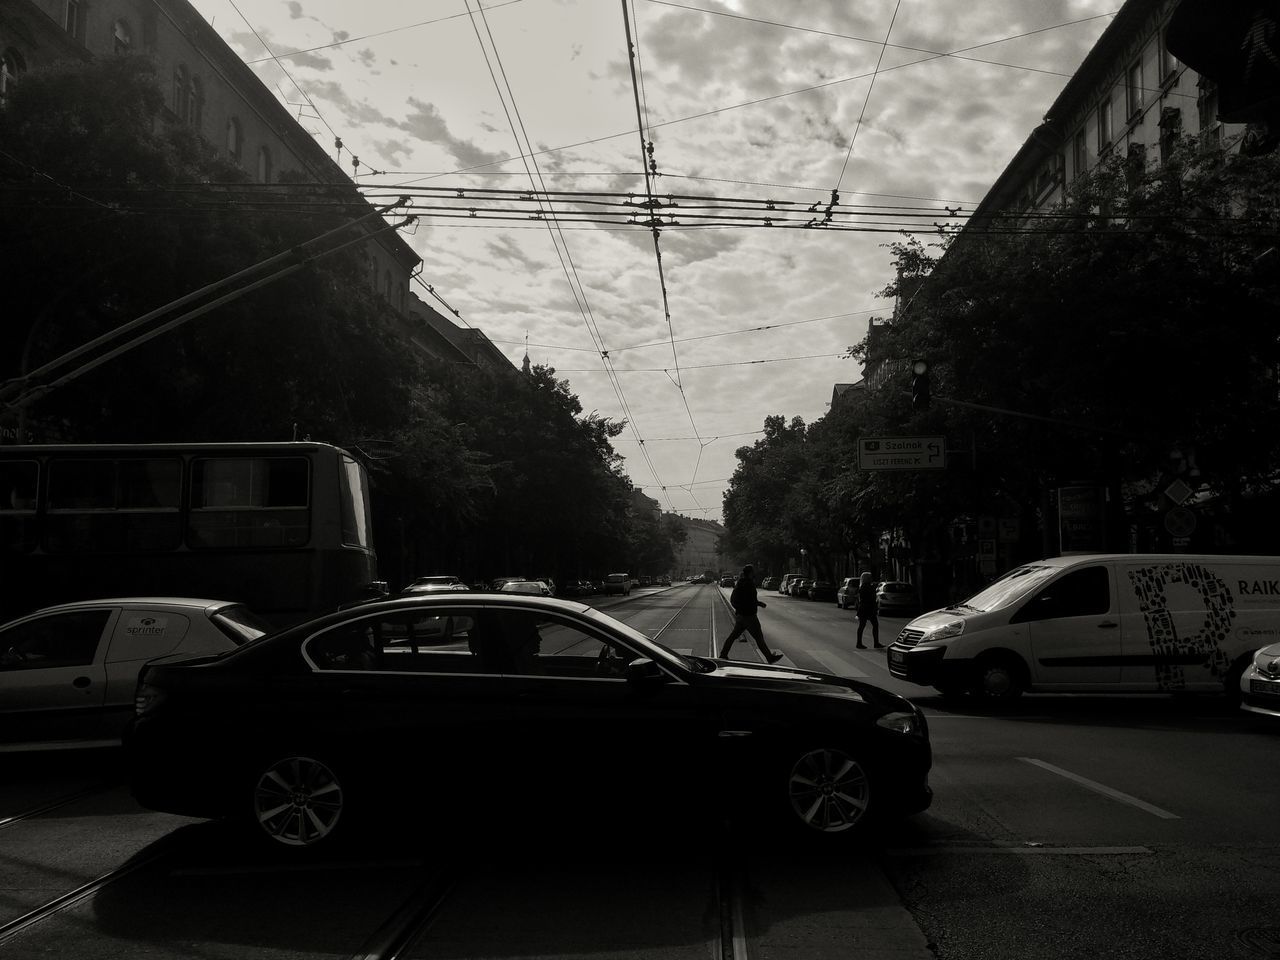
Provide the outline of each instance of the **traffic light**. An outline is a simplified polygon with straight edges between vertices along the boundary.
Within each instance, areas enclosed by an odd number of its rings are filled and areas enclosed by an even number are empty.
[[[911,392],[911,399],[912,411],[917,412],[928,409],[930,401],[930,390],[928,364],[924,359],[917,359],[912,363]]]

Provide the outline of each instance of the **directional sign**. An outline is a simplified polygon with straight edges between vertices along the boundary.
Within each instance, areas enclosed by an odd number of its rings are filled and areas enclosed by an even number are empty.
[[[862,438],[859,442],[859,468],[866,470],[903,470],[940,469],[945,467],[945,437],[880,437],[876,438]]]

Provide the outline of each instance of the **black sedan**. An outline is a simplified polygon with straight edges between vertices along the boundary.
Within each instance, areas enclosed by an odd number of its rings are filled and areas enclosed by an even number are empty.
[[[683,656],[581,602],[512,595],[436,594],[365,604],[263,638],[222,656],[164,658],[143,668],[126,743],[134,795],[144,807],[196,817],[241,817],[263,836],[287,848],[306,849],[373,821],[454,823],[449,814],[477,814],[482,825],[519,829],[541,804],[577,811],[586,825],[641,797],[704,812],[748,807],[755,823],[767,817],[804,835],[832,840],[857,836],[878,817],[914,813],[929,806],[931,751],[924,717],[908,700],[868,684],[800,670]]]

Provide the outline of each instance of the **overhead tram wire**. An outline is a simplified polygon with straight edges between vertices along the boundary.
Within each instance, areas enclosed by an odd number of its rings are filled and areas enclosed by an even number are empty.
[[[668,292],[660,242],[660,221],[657,215],[657,201],[654,196],[652,176],[656,174],[653,136],[646,137],[646,124],[647,110],[642,110],[639,71],[638,43],[633,37],[627,0],[621,0],[623,22],[628,48],[628,56],[637,121],[637,132],[639,136],[648,210],[650,214],[648,221],[652,238],[665,320],[667,324],[675,374],[672,379],[679,393],[692,429],[699,442],[698,456],[691,476],[695,480],[705,446],[692,413],[681,377],[678,351],[676,346]],[[648,158],[647,165],[644,158],[647,152]]]
[[[553,208],[548,204],[553,216],[547,221],[547,227],[566,278],[593,342],[598,348],[605,369],[628,424],[640,441],[641,453],[656,482],[661,483],[658,472],[648,452],[619,380],[612,368],[612,363],[587,298],[585,287],[582,283]],[[494,71],[470,5],[470,0],[464,0],[473,28],[516,142],[517,149],[535,190],[540,186],[545,194],[546,186],[538,166],[532,143],[527,134],[486,17],[483,5],[478,3],[480,17],[483,22],[507,91],[505,98]],[[511,112],[515,112],[520,132],[516,131],[516,123],[511,120]],[[668,507],[674,508],[668,494]],[[507,107],[508,98],[511,103],[511,111]],[[533,171],[528,170],[532,160]]]
[[[835,202],[849,164],[877,78],[880,72],[883,59],[901,4],[901,0],[896,0],[894,11],[877,59],[855,128],[842,168],[835,187],[832,193],[833,203]]]

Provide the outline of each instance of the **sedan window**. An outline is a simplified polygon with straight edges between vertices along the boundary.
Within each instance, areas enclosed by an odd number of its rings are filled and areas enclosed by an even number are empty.
[[[533,675],[564,678],[621,678],[626,663],[635,658],[636,654],[615,641],[603,637],[577,624],[529,611],[501,611],[495,618],[500,629],[501,643],[495,651],[498,655],[490,660],[499,672],[518,675]]]
[[[405,673],[484,673],[475,616],[468,612],[450,611],[427,614],[408,612],[362,619],[342,625],[312,638],[307,645],[306,654],[317,669],[324,671],[372,670]]]
[[[0,670],[34,669],[88,665],[93,662],[106,625],[112,611],[105,609],[68,612],[35,618],[16,625],[0,633]]]

